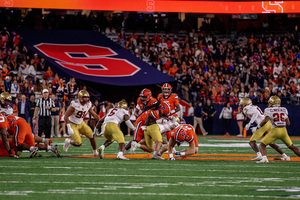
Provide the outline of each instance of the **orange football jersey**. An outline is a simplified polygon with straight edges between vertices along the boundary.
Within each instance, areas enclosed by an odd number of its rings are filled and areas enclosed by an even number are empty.
[[[146,111],[148,109],[153,105],[153,103],[157,101],[157,99],[153,97],[150,97],[150,99],[145,106],[142,102],[141,103],[140,96],[137,100],[137,104],[142,112]]]
[[[8,129],[9,128],[9,124],[7,119],[4,115],[0,114],[0,128],[7,128]]]
[[[167,102],[170,106],[171,110],[174,110],[175,109],[175,105],[179,104],[179,102],[177,94],[173,93],[169,94],[171,95],[165,96],[161,93],[160,93],[157,98],[159,100],[164,101],[162,102]]]

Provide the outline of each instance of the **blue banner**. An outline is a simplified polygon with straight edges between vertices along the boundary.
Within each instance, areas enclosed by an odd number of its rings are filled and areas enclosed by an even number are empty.
[[[136,57],[129,52],[100,33],[91,31],[73,31],[23,30],[20,33],[23,38],[24,44],[32,51],[40,56],[45,58],[54,70],[61,74],[79,79],[110,85],[126,86],[149,85],[159,83],[175,81],[174,79]]]

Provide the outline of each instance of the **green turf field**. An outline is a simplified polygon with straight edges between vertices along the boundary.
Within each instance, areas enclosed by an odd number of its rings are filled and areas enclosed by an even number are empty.
[[[63,139],[55,139],[52,143],[58,143],[62,154],[62,158],[56,158],[52,152],[40,152],[36,158],[29,158],[29,153],[24,152],[20,159],[0,158],[0,199],[6,200],[10,199],[23,200],[28,199],[32,200],[39,199],[68,199],[72,200],[111,199],[115,200],[124,199],[168,199],[172,200],[181,199],[288,199],[300,199],[300,162],[271,161],[266,164],[257,164],[252,161],[238,161],[206,160],[178,160],[174,161],[162,160],[132,159],[128,161],[121,161],[113,159],[83,158],[66,157],[70,155],[91,155],[92,151],[88,140],[84,139],[82,147],[76,148],[71,146],[68,153],[62,152]],[[235,138],[227,138],[199,137],[199,154],[251,154],[255,157],[248,144],[248,140]],[[117,144],[114,143],[105,150],[105,154],[117,154]],[[295,157],[294,153],[282,145],[280,145],[287,154]],[[300,147],[300,140],[294,140],[295,146]],[[104,139],[97,139],[97,146],[101,145]],[[269,154],[276,154],[274,150],[267,148]],[[127,137],[126,141],[131,140]]]

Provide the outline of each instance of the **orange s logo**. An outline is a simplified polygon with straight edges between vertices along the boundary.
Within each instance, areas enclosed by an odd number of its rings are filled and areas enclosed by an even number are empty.
[[[155,9],[155,0],[147,0],[146,3],[146,10],[149,11],[154,11]]]
[[[262,1],[262,8],[265,10],[261,13],[283,13],[283,6],[280,4],[283,4],[283,1]]]
[[[13,0],[4,0],[4,3],[5,7],[12,7],[13,5]]]

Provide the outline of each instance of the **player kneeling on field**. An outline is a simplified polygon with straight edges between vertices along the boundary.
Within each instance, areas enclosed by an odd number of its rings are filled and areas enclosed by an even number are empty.
[[[190,125],[179,125],[179,126],[172,131],[171,132],[171,136],[168,145],[169,160],[175,160],[175,158],[173,156],[173,147],[174,147],[176,143],[187,142],[189,143],[189,148],[181,150],[180,152],[175,152],[175,157],[179,157],[192,155],[198,152],[198,141],[197,136],[195,132],[193,127]]]

